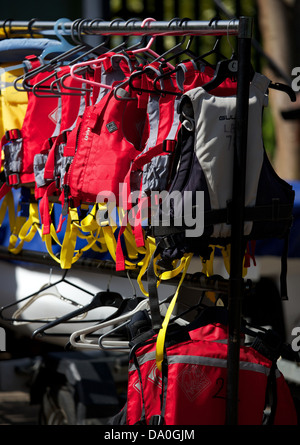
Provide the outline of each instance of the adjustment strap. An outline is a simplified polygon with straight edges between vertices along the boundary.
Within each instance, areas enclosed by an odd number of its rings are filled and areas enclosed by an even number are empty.
[[[152,158],[164,153],[167,154],[171,154],[175,151],[176,141],[177,140],[165,140],[161,143],[156,145],[157,146],[150,147],[148,151],[138,156],[133,162],[131,170],[132,171],[138,170],[142,168],[145,164],[149,163],[152,159]]]
[[[40,233],[40,223],[38,207],[38,203],[29,203],[29,215],[27,219],[23,225],[24,217],[17,218],[16,227],[10,238],[8,249],[11,253],[18,254],[22,250],[24,242],[30,242],[38,230]],[[18,239],[20,240],[19,244],[16,246]],[[18,231],[18,237],[15,235]]]
[[[184,256],[184,267],[181,278],[173,298],[170,303],[160,330],[157,337],[156,350],[156,360],[157,368],[162,372],[162,364],[164,357],[164,352],[165,340],[167,328],[177,300],[180,288],[183,282],[191,260],[193,255],[194,254],[189,254]]]

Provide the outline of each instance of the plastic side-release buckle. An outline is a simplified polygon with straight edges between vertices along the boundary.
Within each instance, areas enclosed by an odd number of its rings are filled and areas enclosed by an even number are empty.
[[[21,131],[18,129],[10,129],[12,130],[7,130],[5,133],[5,137],[7,141],[16,140],[22,137],[21,135]]]
[[[160,415],[154,415],[150,418],[149,423],[149,425],[162,425],[164,424],[164,420],[162,416]]]
[[[8,174],[8,179],[7,184],[11,186],[15,186],[19,184],[20,182],[19,175],[18,173]]]
[[[34,55],[30,55],[26,56],[24,61],[27,67],[28,71],[30,71],[41,66],[42,65],[41,61],[38,56]]]
[[[163,141],[163,152],[168,153],[173,153],[175,150],[176,144],[176,140],[171,140],[167,139]]]

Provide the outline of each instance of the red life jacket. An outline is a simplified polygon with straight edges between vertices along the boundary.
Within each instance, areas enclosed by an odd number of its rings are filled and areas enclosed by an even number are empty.
[[[126,424],[197,425],[224,425],[226,420],[227,345],[227,328],[223,323],[209,323],[192,329],[170,334],[166,343],[165,356],[162,372],[157,369],[155,357],[156,336],[139,344],[137,338],[132,349],[129,370]],[[276,360],[272,361],[254,348],[255,341],[252,346],[241,346],[240,351],[238,425],[259,425],[264,424],[297,425],[297,414],[288,386],[283,376],[276,366]],[[264,411],[271,406],[271,414]],[[275,403],[270,405],[272,397]],[[273,392],[269,398],[271,387]]]
[[[175,140],[179,125],[178,115],[176,111],[177,96],[179,92],[175,85],[174,76],[164,82],[165,88],[175,94],[160,94],[154,87],[154,82],[157,76],[161,74],[159,62],[148,65],[144,72],[132,82],[133,86],[138,89],[140,103],[147,107],[147,120],[148,130],[146,139],[144,148],[133,160],[123,182],[121,206],[125,209],[125,217],[132,231],[136,248],[145,247],[144,234],[142,226],[144,221],[148,219],[149,199],[148,190],[165,190],[175,145]],[[119,233],[116,250],[116,270],[124,270],[126,253],[124,253],[121,241],[121,237],[127,224],[123,223]]]
[[[85,119],[88,112],[91,106],[95,106],[110,90],[93,85],[88,93],[81,95],[72,92],[69,88],[85,88],[85,83],[80,82],[69,75],[64,81],[62,91],[62,113],[61,132],[57,137],[49,139],[45,143],[43,151],[35,157],[36,171],[36,198],[42,198],[40,203],[41,219],[44,234],[49,233],[50,224],[49,197],[55,194],[59,195],[63,205],[65,194],[65,174],[73,160],[75,153],[75,147],[77,135],[81,126],[81,122]],[[102,61],[100,65],[96,66],[93,70],[83,74],[87,80],[91,80],[109,85],[118,80],[121,81],[129,74],[131,68],[129,66],[130,56],[127,57],[113,53],[106,53],[106,59]],[[66,193],[66,204],[69,197],[69,193]],[[65,67],[67,73],[71,67]]]
[[[176,139],[181,125],[177,108],[180,94],[192,89],[203,85],[212,79],[214,72],[209,66],[202,65],[198,66],[192,61],[188,61],[178,65],[175,73],[169,73],[167,68],[160,82],[161,95],[149,94],[142,93],[148,103],[147,111],[150,128],[148,141],[142,153],[138,154],[126,176],[125,181],[127,186],[126,207],[131,209],[131,201],[129,197],[131,193],[140,190],[141,194],[140,199],[145,198],[150,191],[160,191],[168,189],[168,178],[170,171],[170,161],[175,148]],[[228,78],[210,93],[213,95],[222,96],[230,96],[236,93],[236,82]],[[143,76],[143,82],[141,92],[145,89],[149,91],[156,92],[152,83],[156,80],[146,75],[148,71]],[[157,63],[148,66],[147,70],[152,70],[156,73],[156,77],[162,74]]]
[[[113,193],[116,198],[116,204],[119,205],[119,184],[123,182],[132,161],[137,155],[140,149],[142,134],[146,117],[145,109],[138,108],[138,100],[117,100],[112,91],[98,103],[87,110],[83,116],[76,135],[76,145],[71,148],[68,143],[65,152],[68,156],[75,156],[67,174],[66,184],[69,188],[71,197],[75,203],[86,202],[93,203],[97,202],[97,194],[104,192]]]
[[[178,100],[184,92],[203,85],[211,80],[214,74],[213,69],[203,64],[197,65],[193,60],[178,64],[174,73],[170,73],[168,68],[164,70],[159,70],[159,63],[150,64],[142,78],[141,92],[148,103],[147,109],[149,125],[149,137],[144,149],[133,161],[124,181],[124,192],[121,197],[123,205],[131,214],[128,222],[133,221],[132,229],[137,247],[144,246],[143,220],[146,227],[149,216],[148,210],[150,206],[150,191],[160,192],[164,190],[168,190],[177,137],[181,124],[178,111]],[[213,95],[222,96],[230,96],[236,93],[236,82],[228,78],[210,93]],[[117,246],[116,263],[116,270],[124,270],[125,266],[123,249],[119,238]],[[154,79],[149,70],[151,70],[158,76],[162,75],[160,83],[161,95],[155,94]],[[131,195],[139,193],[137,202],[133,210]],[[154,93],[142,93],[143,89]]]
[[[1,141],[4,152],[4,169],[6,177],[6,182],[11,186],[22,184],[34,183],[33,161],[35,154],[39,153],[45,141],[52,136],[59,133],[60,123],[60,97],[47,97],[47,99],[37,96],[32,91],[28,91],[28,104],[22,127],[22,129],[13,129],[7,132]],[[36,74],[31,82],[33,85],[49,76],[49,72]],[[40,66],[40,62],[36,56],[26,58],[34,68]],[[49,86],[51,81],[49,80],[44,83]]]

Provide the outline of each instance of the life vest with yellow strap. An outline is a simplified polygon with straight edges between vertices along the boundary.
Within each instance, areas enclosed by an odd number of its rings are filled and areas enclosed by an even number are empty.
[[[50,148],[42,154],[36,156],[36,178],[41,186],[36,188],[36,192],[40,197],[40,208],[43,238],[51,256],[53,256],[51,249],[51,198],[56,197],[62,204],[61,219],[67,218],[66,229],[61,246],[60,254],[55,253],[55,259],[64,268],[69,268],[83,253],[90,249],[102,252],[108,251],[114,260],[116,255],[115,234],[118,228],[117,224],[108,225],[106,221],[100,220],[99,215],[106,205],[97,202],[97,193],[102,190],[93,191],[88,197],[76,192],[80,184],[71,174],[72,170],[82,171],[87,184],[93,179],[86,170],[90,161],[88,153],[91,148],[82,135],[84,126],[91,126],[91,113],[96,117],[100,109],[109,103],[106,97],[110,90],[100,90],[96,95],[97,85],[96,85],[91,96],[93,103],[89,105],[85,99],[85,107],[80,106],[80,111],[75,120],[74,125],[55,138]],[[129,75],[130,71],[129,62],[133,62],[129,56],[107,53],[100,80],[107,79],[108,83],[117,79],[121,82],[125,75]],[[129,258],[136,258],[138,252],[133,252],[132,242],[128,242],[126,237],[127,250]],[[86,164],[82,164],[80,156],[85,153],[87,157]],[[84,242],[84,247],[77,248],[76,237],[80,243],[80,247]],[[119,140],[112,144],[117,151]],[[81,211],[84,207],[86,211],[84,217],[81,217]],[[99,147],[99,153],[103,152],[103,146]],[[91,160],[93,166],[99,160]],[[114,108],[120,103],[115,101]],[[102,176],[99,171],[100,176],[96,176],[95,180]],[[38,179],[42,175],[42,182]],[[96,70],[98,76],[100,70]],[[110,101],[110,107],[114,101]]]
[[[178,139],[179,161],[169,190],[169,194],[158,208],[152,229],[157,249],[149,265],[156,261],[162,271],[174,272],[174,263],[192,255],[202,258],[203,270],[207,275],[213,274],[213,263],[215,248],[220,247],[228,274],[230,273],[231,241],[231,224],[233,216],[233,210],[231,206],[233,159],[233,138],[223,137],[235,129],[223,120],[224,115],[235,118],[236,96],[224,97],[212,96],[200,87],[186,93],[182,98],[180,106],[182,124]],[[294,192],[291,186],[276,175],[266,155],[261,136],[261,120],[262,110],[266,103],[266,91],[270,81],[264,76],[256,74],[250,86],[249,107],[249,132],[245,204],[244,245],[245,243],[244,276],[253,254],[254,240],[272,237],[284,238],[286,243],[291,224],[294,199]],[[175,292],[174,301],[170,306],[169,311],[162,324],[158,306],[157,285],[159,280],[153,266],[148,269],[148,282],[151,292],[149,297],[153,308],[153,325],[158,333],[157,344],[157,363],[160,368],[166,329],[179,292]],[[284,265],[287,259],[283,254],[283,262],[281,288],[282,298],[287,298],[285,277],[286,269]],[[171,200],[172,193],[177,193],[181,199]],[[184,277],[184,272],[179,283]]]
[[[163,366],[158,369],[155,355],[156,343],[156,335],[151,329],[151,323],[144,313],[136,314],[128,327],[131,348],[129,356],[127,402],[122,411],[121,424],[132,425],[226,425],[226,396],[228,333],[228,314],[226,308],[216,307],[203,308],[194,320],[184,326],[178,326],[175,321],[166,336],[163,354]],[[242,339],[240,349],[238,425],[297,425],[297,411],[288,384],[277,366],[278,357],[283,356],[297,362],[296,355],[288,345],[284,344],[272,330],[253,330],[242,320],[241,336],[244,340],[246,333],[250,336],[247,346]],[[118,424],[117,415],[110,424]]]

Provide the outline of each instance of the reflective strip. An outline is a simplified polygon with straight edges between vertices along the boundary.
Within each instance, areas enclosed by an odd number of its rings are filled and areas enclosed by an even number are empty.
[[[183,356],[174,356],[168,357],[168,364],[174,364],[178,363],[187,364],[195,364],[207,366],[220,367],[227,368],[227,359],[214,358],[210,357],[196,356],[187,356],[181,355]],[[264,373],[262,374],[268,375],[271,369],[260,364],[254,363],[252,362],[240,361],[240,370],[246,370],[250,371]]]
[[[179,355],[168,356],[168,365],[177,364],[193,364],[205,366],[209,366],[223,368],[227,368],[227,359],[222,359],[218,358],[201,356]],[[249,371],[258,372],[268,376],[270,372],[270,368],[258,363],[248,362],[244,361],[240,361],[240,370],[245,370]],[[150,361],[155,361],[156,357],[155,350],[137,358],[140,366]],[[136,371],[136,367],[133,363],[129,363],[129,371]],[[276,371],[276,376],[279,377],[280,373]]]
[[[148,362],[149,361],[156,360],[156,353],[157,352],[153,351],[136,358],[137,359],[140,366]],[[136,365],[135,367],[134,363],[129,363],[129,371],[135,371],[136,369]]]

